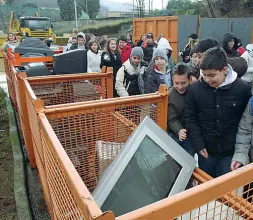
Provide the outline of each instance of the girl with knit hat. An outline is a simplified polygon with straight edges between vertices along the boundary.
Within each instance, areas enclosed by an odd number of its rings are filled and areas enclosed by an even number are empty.
[[[153,69],[148,75],[145,85],[145,93],[153,93],[157,91],[158,91],[160,84],[165,84],[169,89],[172,85],[171,73],[171,69],[169,68],[168,67],[168,57],[165,48],[158,48],[154,50],[153,55],[153,60],[154,62]]]
[[[119,70],[117,73],[115,87],[117,92],[120,97],[123,97],[135,95],[139,95],[144,93],[144,85],[143,76],[145,69],[144,63],[142,61],[144,54],[142,48],[138,47],[134,47],[131,52],[130,57],[123,65]]]

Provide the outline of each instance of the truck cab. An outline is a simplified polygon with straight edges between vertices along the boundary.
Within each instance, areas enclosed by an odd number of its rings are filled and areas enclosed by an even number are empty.
[[[52,37],[53,34],[52,29],[53,27],[50,21],[50,18],[44,17],[32,17],[28,16],[26,17],[21,17],[20,20],[20,32],[21,32],[23,36],[30,37],[40,37],[47,38]]]

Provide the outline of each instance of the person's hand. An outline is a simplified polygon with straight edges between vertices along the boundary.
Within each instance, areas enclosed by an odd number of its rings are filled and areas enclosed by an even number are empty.
[[[186,135],[187,130],[185,129],[181,129],[179,132],[178,137],[179,135],[179,140],[182,141],[186,139],[187,137],[187,133]]]
[[[183,54],[183,52],[181,50],[179,53],[179,56],[182,56]]]
[[[204,150],[199,151],[199,154],[206,158],[206,160],[209,156],[208,153],[206,149],[202,149]]]
[[[240,162],[236,161],[232,161],[231,166],[231,170],[233,171],[241,167],[242,165]]]

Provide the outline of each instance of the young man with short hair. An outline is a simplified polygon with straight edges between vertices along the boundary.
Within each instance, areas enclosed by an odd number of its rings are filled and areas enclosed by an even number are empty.
[[[194,157],[195,151],[190,142],[187,132],[185,128],[184,109],[184,101],[187,90],[191,82],[193,82],[199,78],[199,74],[197,74],[197,71],[193,72],[190,67],[186,64],[180,61],[174,68],[172,73],[173,87],[171,87],[169,94],[169,99],[170,97],[168,108],[168,127],[169,135],[180,145],[192,156]]]
[[[250,86],[245,82],[238,78],[236,73],[227,62],[227,57],[225,51],[219,47],[215,47],[206,51],[201,60],[200,64],[200,68],[202,71],[202,80],[191,85],[188,90],[185,100],[185,125],[194,147],[199,156],[198,158],[199,166],[201,169],[213,177],[217,177],[222,175],[231,171],[230,167],[233,154],[234,154],[237,129],[240,120],[247,103],[251,95]]]
[[[146,37],[146,41],[144,42],[142,47],[144,54],[144,60],[149,63],[152,59],[153,53],[156,47],[156,45],[154,41],[154,37],[153,33],[148,33]]]

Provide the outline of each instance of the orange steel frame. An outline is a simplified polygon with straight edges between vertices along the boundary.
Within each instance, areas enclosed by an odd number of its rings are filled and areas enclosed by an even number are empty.
[[[112,69],[108,69],[108,73],[100,73],[82,74],[60,75],[56,76],[40,77],[35,77],[27,78],[25,73],[20,72],[15,74],[17,78],[17,85],[15,85],[15,88],[18,88],[19,92],[15,92],[17,102],[19,119],[20,119],[22,129],[30,162],[32,168],[36,168],[36,164],[35,160],[33,142],[30,134],[32,134],[29,122],[30,121],[29,117],[29,113],[31,113],[27,107],[27,103],[26,94],[28,94],[35,103],[38,99],[31,86],[35,85],[43,87],[43,85],[53,84],[57,83],[70,82],[80,82],[89,80],[100,79],[101,81],[101,94],[103,98],[109,98],[113,96],[112,86],[113,80]],[[62,93],[63,97],[65,93]],[[71,103],[65,104],[70,105]]]
[[[155,102],[159,103],[159,119],[158,117],[157,122],[165,131],[167,127],[167,120],[168,90],[166,86],[161,86],[158,94],[154,94],[125,98],[118,98],[103,100],[90,101],[77,104],[70,106],[65,105],[47,106],[49,107],[43,105],[43,101],[38,100],[33,103],[38,116],[38,126],[34,126],[31,124],[32,131],[39,135],[41,137],[36,137],[37,141],[35,149],[36,161],[41,161],[38,163],[39,174],[40,172],[45,198],[52,218],[59,219],[64,219],[66,213],[75,212],[78,218],[70,217],[65,219],[79,219],[80,215],[85,219],[115,219],[112,212],[103,213],[97,206],[90,193],[67,155],[49,121],[57,117],[63,117],[72,116],[76,114],[82,114],[94,112],[98,112],[100,108],[107,109],[117,109],[121,106],[130,106],[132,105],[139,106],[143,103],[151,103]],[[55,161],[63,176],[59,177],[59,173],[55,176],[56,180],[55,181],[51,179],[54,172],[52,161],[54,160],[49,157],[55,153]],[[115,122],[119,120],[132,130],[134,130],[136,125],[125,119],[114,113]],[[65,203],[69,204],[68,207],[64,207],[56,205],[62,200],[65,205]],[[59,195],[57,189],[59,189],[62,194],[61,200],[59,202]],[[110,138],[109,135],[105,134],[105,139]],[[38,128],[39,132],[35,132]],[[74,207],[71,212],[71,207]],[[32,120],[35,121],[36,117]]]
[[[83,102],[74,103],[70,105],[66,104],[50,106],[44,106],[43,100],[37,99],[29,83],[29,79],[26,80],[24,73],[20,73],[15,76],[14,89],[8,83],[8,86],[14,94],[18,93],[17,106],[21,119],[21,129],[25,130],[24,134],[32,134],[32,144],[36,145],[34,153],[38,167],[46,202],[52,219],[85,219],[111,220],[115,219],[120,220],[155,220],[182,219],[182,215],[197,209],[200,214],[200,206],[208,204],[212,201],[218,201],[226,206],[231,207],[235,214],[243,216],[243,219],[253,219],[253,206],[250,201],[242,197],[242,194],[238,193],[238,189],[252,182],[253,182],[253,166],[250,164],[238,170],[215,179],[213,179],[202,171],[197,168],[193,174],[193,178],[198,181],[199,185],[174,196],[118,217],[114,216],[113,212],[110,211],[103,213],[97,205],[87,187],[81,178],[63,147],[50,122],[54,117],[71,117],[75,114],[83,112],[97,112],[96,107],[102,107],[108,105],[108,110],[113,108],[116,109],[120,106],[129,105],[133,105],[138,106],[142,103],[151,103],[156,100],[160,100],[160,117],[157,118],[157,122],[165,131],[167,126],[167,116],[168,92],[166,87],[161,87],[158,94],[151,94],[140,96]],[[121,114],[113,113],[114,118],[121,121],[127,127],[133,130],[137,125],[123,118]],[[6,54],[4,54],[7,79],[11,80],[10,75],[14,73],[11,64]],[[33,152],[28,152],[29,158]],[[31,82],[37,80],[31,78]],[[22,108],[27,106],[26,111]],[[197,219],[200,215],[196,218],[188,218],[191,219]],[[58,202],[62,200],[63,204]],[[56,190],[58,194],[54,194]],[[61,191],[57,190],[58,187]]]

